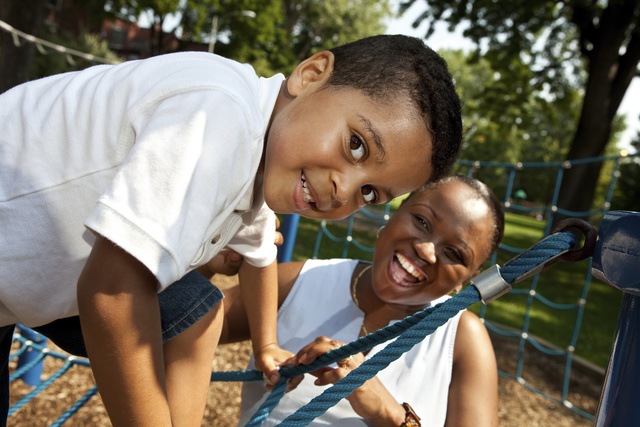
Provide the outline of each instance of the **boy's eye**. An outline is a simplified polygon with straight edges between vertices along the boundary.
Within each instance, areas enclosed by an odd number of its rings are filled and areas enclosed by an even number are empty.
[[[360,138],[356,135],[351,135],[349,144],[349,148],[351,152],[351,154],[355,160],[359,160],[363,158],[366,154],[366,149],[364,144]]]
[[[377,196],[374,189],[370,186],[366,185],[360,188],[363,196],[364,201],[368,204],[375,204],[377,200]]]

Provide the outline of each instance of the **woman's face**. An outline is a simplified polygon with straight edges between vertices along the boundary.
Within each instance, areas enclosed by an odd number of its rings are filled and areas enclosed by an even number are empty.
[[[478,198],[474,190],[461,182],[450,182],[430,191],[414,195],[401,206],[381,232],[375,247],[373,287],[377,297],[386,303],[414,306],[423,306],[436,299],[457,290],[478,272],[482,261],[489,255],[491,236],[494,226],[490,209],[482,199]]]

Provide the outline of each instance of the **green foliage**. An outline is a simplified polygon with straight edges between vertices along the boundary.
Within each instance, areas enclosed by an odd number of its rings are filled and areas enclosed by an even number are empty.
[[[31,70],[31,79],[35,79],[55,74],[83,69],[96,64],[75,56],[70,56],[71,62],[67,56],[46,47],[44,53],[36,51]],[[69,33],[65,33],[58,35],[53,33],[45,34],[42,38],[56,44],[114,62],[119,62],[120,60],[108,47],[106,41],[101,41],[99,36],[83,32],[77,37]]]
[[[519,103],[511,102],[501,74],[495,70],[489,61],[461,51],[444,51],[440,52],[447,61],[463,104],[462,110],[465,129],[465,139],[460,157],[464,159],[507,163],[559,161],[566,155],[573,135],[580,109],[580,90],[568,85],[562,99],[555,98],[530,87]],[[525,189],[529,200],[544,203],[550,199],[555,182],[555,173],[540,173],[540,170],[528,169],[518,173],[514,187]],[[503,197],[508,181],[508,170],[497,168],[479,169],[474,176],[486,183],[499,195]],[[527,68],[521,64],[514,72],[527,73]]]
[[[616,188],[613,195],[611,203],[611,209],[616,210],[627,210],[636,212],[640,212],[640,157],[633,157],[621,163]],[[640,131],[631,145],[637,150],[635,151],[640,151]]]
[[[637,75],[640,58],[640,4],[637,0],[608,0],[598,1],[570,0],[559,2],[545,0],[511,1],[481,0],[425,0],[425,10],[413,24],[427,23],[426,38],[432,34],[437,22],[447,22],[451,31],[461,25],[463,35],[475,43],[476,47],[470,62],[488,61],[493,71],[492,79],[486,82],[482,97],[491,108],[484,113],[488,121],[500,128],[501,137],[513,138],[521,136],[536,139],[538,148],[531,155],[542,150],[563,153],[568,160],[601,156],[607,146],[615,145],[616,113],[632,78]],[[559,195],[559,207],[574,211],[587,211],[595,204],[599,206],[602,181],[598,184],[600,164],[571,169],[565,174]],[[549,105],[533,103],[535,115],[528,110],[536,98],[543,98]],[[549,120],[556,121],[558,133],[549,133]],[[400,11],[408,9],[417,0],[404,0]],[[577,103],[581,103],[578,115],[574,115]],[[571,93],[582,87],[585,93]],[[569,145],[565,142],[568,135],[572,135]],[[522,157],[519,161],[536,161]]]
[[[75,0],[80,3],[105,11],[103,16],[117,17],[134,22],[140,14],[145,14],[152,22],[162,25],[170,14],[176,14],[180,19],[176,28],[169,30],[180,36],[183,50],[189,41],[208,44],[211,39],[212,29],[215,15],[218,24],[214,29],[217,34],[215,42],[215,53],[240,61],[253,64],[260,75],[267,76],[277,72],[289,74],[300,61],[315,53],[367,36],[384,33],[383,20],[392,15],[388,0],[307,0],[295,2],[287,0],[184,0],[179,2],[171,0]],[[155,53],[161,53],[157,39]],[[247,16],[246,11],[254,11],[255,15]]]

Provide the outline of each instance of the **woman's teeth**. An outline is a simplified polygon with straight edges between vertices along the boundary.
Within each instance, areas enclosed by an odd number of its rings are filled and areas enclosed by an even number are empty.
[[[398,261],[405,271],[407,271],[411,276],[415,277],[418,281],[424,280],[425,277],[418,271],[414,268],[413,264],[405,257],[401,254],[396,252],[395,256]]]
[[[306,203],[313,203],[315,202],[311,196],[309,191],[307,188],[306,183],[306,179],[304,173],[302,173],[301,178],[302,178],[303,198]]]

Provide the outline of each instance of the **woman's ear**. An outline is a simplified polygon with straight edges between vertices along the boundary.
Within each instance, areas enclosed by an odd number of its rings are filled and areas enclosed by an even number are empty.
[[[329,51],[321,51],[301,62],[294,70],[287,80],[287,89],[290,95],[294,96],[298,96],[309,90],[314,90],[324,85],[332,73],[334,64],[334,55]]]

